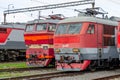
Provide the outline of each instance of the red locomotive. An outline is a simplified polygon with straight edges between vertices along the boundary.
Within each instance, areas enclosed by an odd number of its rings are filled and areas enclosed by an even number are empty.
[[[119,55],[116,48],[116,31],[118,24],[118,22],[103,18],[98,18],[93,16],[94,13],[98,13],[96,12],[95,12],[91,14],[93,15],[91,16],[84,16],[69,18],[60,21],[57,27],[56,31],[54,35],[54,47],[56,64],[57,70],[68,71],[79,71],[84,70],[89,68],[89,69],[93,71],[94,70],[97,68],[102,67],[107,67],[111,68],[115,66],[118,66],[119,62],[119,58],[118,55]],[[92,12],[90,9],[89,12]],[[118,43],[120,43],[119,40]],[[118,46],[120,46],[119,44]]]
[[[12,61],[21,60],[25,60],[25,50],[26,48],[24,42],[24,35],[23,37],[24,32],[25,24],[7,24],[5,25],[0,25],[0,61]]]
[[[54,57],[53,42],[53,35],[56,28],[56,23],[58,23],[59,19],[62,19],[58,13],[57,15],[53,15],[51,16],[50,14],[51,19],[41,20],[37,20],[28,22],[27,26],[26,27],[26,32],[24,33],[24,37],[27,48],[28,46],[26,53],[27,65],[41,67],[48,66],[50,64],[54,64],[55,60],[54,62]]]

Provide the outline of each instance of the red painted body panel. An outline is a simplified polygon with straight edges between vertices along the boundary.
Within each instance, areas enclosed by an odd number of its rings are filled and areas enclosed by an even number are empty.
[[[62,48],[64,44],[65,46],[65,44],[69,46],[66,47],[71,48],[83,48],[87,47],[85,48],[89,47],[96,48],[97,46],[96,47],[97,42],[95,41],[98,39],[94,39],[92,38],[97,36],[95,35],[80,35],[76,36],[77,35],[73,36],[65,36],[65,38],[61,37],[55,37],[54,42],[54,47],[57,48]]]
[[[66,70],[79,69],[81,72],[81,70],[85,70],[89,65],[91,61],[90,60],[86,60],[82,63],[73,63],[69,64],[65,63],[57,63],[57,67],[58,71],[60,69]],[[61,65],[62,65],[62,66],[61,67]]]
[[[26,45],[35,44],[53,44],[53,32],[52,34],[46,33],[42,34],[42,33],[37,34],[39,33],[35,34],[24,34],[24,37]]]
[[[98,24],[94,27],[97,28],[99,28],[99,31],[96,30],[98,29],[95,30],[95,34],[86,34],[86,33],[88,26],[89,23],[84,23],[80,33],[76,35],[72,34],[59,35],[55,35],[54,38],[54,47],[57,48],[62,48],[64,44],[65,45],[68,45],[65,47],[72,48],[95,48],[99,47],[97,46],[102,47],[102,37],[104,36],[100,35],[102,34],[102,25],[99,24],[98,26]],[[98,32],[99,34],[97,34]],[[99,36],[99,40],[98,38]],[[99,42],[99,46],[98,44]]]
[[[47,40],[36,40],[38,41],[27,40],[24,42],[28,45],[35,44],[53,44],[53,39],[48,39],[50,40],[45,39]]]
[[[117,47],[120,48],[120,33],[118,33],[118,37],[117,40],[118,38],[117,43],[118,43]]]
[[[120,22],[119,22],[117,34],[117,47],[120,48]]]
[[[6,43],[4,42],[8,39],[8,35],[9,37],[11,30],[12,32],[12,28],[6,28],[7,30],[7,32],[3,33],[5,32],[0,32],[0,43]]]

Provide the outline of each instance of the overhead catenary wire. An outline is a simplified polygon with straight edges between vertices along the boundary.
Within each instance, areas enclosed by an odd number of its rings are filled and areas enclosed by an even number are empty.
[[[94,2],[94,0],[79,0],[81,1],[76,1],[64,3],[54,4],[47,5],[41,6],[32,7],[24,8],[17,9],[11,10],[5,10],[4,13],[4,24],[6,21],[6,16],[7,14],[20,13],[27,12],[36,11],[40,10],[38,11],[42,10],[49,9],[61,8],[66,7],[77,6],[87,4],[93,4]],[[74,10],[73,8],[72,10]]]
[[[49,3],[36,0],[30,0],[32,1],[41,3],[47,5],[49,5]],[[69,10],[67,9],[71,10],[75,10],[76,9],[68,8],[65,7],[64,9],[65,9]]]

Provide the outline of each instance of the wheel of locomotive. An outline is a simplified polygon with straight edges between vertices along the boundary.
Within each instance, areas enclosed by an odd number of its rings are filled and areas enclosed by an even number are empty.
[[[14,61],[18,60],[16,59],[16,55],[13,55],[13,61]]]
[[[118,68],[119,66],[119,59],[115,59],[115,68]]]
[[[96,61],[92,61],[89,66],[90,67],[88,67],[90,71],[95,71],[97,67],[96,64],[98,63]]]
[[[113,66],[114,61],[112,59],[109,63],[109,69],[114,69],[114,64]]]

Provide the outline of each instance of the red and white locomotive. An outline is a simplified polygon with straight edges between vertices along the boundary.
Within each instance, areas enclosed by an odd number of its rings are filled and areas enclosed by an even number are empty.
[[[26,47],[24,43],[24,35],[23,37],[24,33],[25,24],[18,23],[14,24],[9,23],[5,25],[0,25],[0,61],[9,61],[13,60],[11,61],[21,60],[25,60],[25,51]]]
[[[115,66],[118,66],[119,62],[119,55],[116,48],[117,44],[116,37],[118,22],[103,18],[99,18],[92,16],[81,16],[79,17],[74,17],[65,19],[59,22],[55,33],[54,36],[54,48],[55,54],[56,66],[57,70],[68,71],[80,71],[84,70],[88,68],[92,70],[94,70],[97,68],[102,67],[109,67],[111,68]],[[118,45],[119,46],[120,48],[120,45]],[[119,41],[118,42],[119,44]]]
[[[51,18],[50,19],[42,20],[37,20],[28,22],[27,27],[26,25],[26,30],[24,34],[25,43],[27,47],[26,56],[27,61],[27,65],[32,66],[41,67],[48,66],[50,64],[54,64],[55,62],[54,57],[53,42],[53,38],[54,32],[56,28],[56,25],[62,18],[59,17],[62,15],[58,14],[56,15],[50,15]]]

